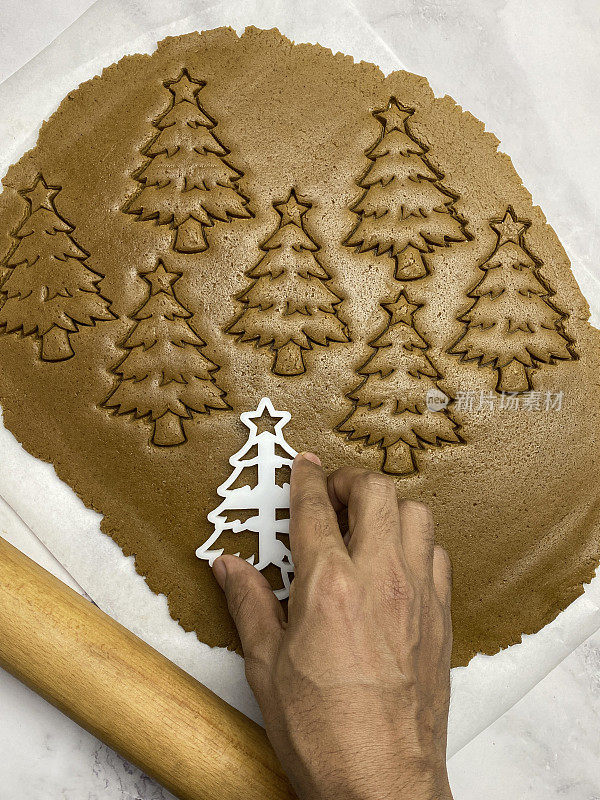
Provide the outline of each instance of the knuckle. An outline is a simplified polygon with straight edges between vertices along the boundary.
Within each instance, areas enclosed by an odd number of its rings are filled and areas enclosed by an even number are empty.
[[[328,480],[335,482],[353,478],[357,472],[356,468],[347,466],[343,466],[336,469],[329,475]]]
[[[403,499],[400,503],[400,507],[403,512],[415,519],[421,519],[428,522],[432,520],[431,512],[428,506],[423,502],[411,499]]]
[[[365,469],[357,466],[351,466],[346,465],[337,468],[329,474],[328,479],[335,482],[351,483],[359,479],[364,474],[369,471]]]
[[[347,565],[334,557],[326,561],[314,576],[314,597],[323,607],[324,612],[354,606],[359,600],[359,592],[356,579]]]
[[[295,509],[312,516],[321,516],[329,513],[331,507],[329,502],[323,497],[317,494],[306,492],[300,492],[295,495],[294,499]]]
[[[330,597],[335,601],[339,602],[346,602],[354,596],[354,588],[353,581],[347,571],[342,569],[334,569],[330,574],[328,580]]]
[[[367,472],[357,478],[358,488],[363,491],[372,494],[386,498],[396,498],[396,488],[393,479],[381,473],[371,472]]]

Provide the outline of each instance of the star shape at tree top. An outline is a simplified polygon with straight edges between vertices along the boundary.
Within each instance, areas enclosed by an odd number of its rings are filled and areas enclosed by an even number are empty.
[[[142,277],[151,285],[151,296],[155,295],[160,292],[164,292],[168,294],[172,294],[172,285],[180,278],[182,273],[172,272],[168,272],[165,268],[163,261],[159,260],[157,266],[153,271],[142,274]]]
[[[518,219],[513,207],[509,206],[502,220],[492,220],[489,225],[499,235],[498,247],[507,242],[512,242],[518,245],[520,244],[520,238],[531,223],[525,220]]]
[[[390,314],[390,326],[402,322],[412,326],[412,317],[415,311],[422,307],[420,304],[415,304],[409,301],[404,291],[401,291],[396,300],[392,303],[383,303],[382,306]]]
[[[200,90],[206,85],[204,81],[192,79],[187,69],[183,69],[181,75],[176,79],[172,81],[166,81],[164,85],[171,91],[174,96],[174,103],[185,101],[196,103],[196,96]]]
[[[398,102],[396,98],[392,96],[388,103],[387,108],[374,111],[373,114],[384,126],[385,133],[388,133],[393,130],[405,131],[405,122],[414,112],[413,108],[407,107]]]
[[[291,417],[290,413],[275,410],[270,399],[266,397],[261,399],[255,411],[245,412],[240,415],[240,421],[250,429],[252,438],[256,438],[266,432],[283,437],[282,429],[289,421]]]
[[[280,225],[283,226],[290,222],[300,227],[302,226],[302,216],[313,206],[309,203],[305,203],[299,200],[294,189],[292,189],[287,200],[279,203],[274,203],[274,207],[281,217],[281,221]]]
[[[35,183],[31,189],[19,191],[20,193],[30,204],[31,208],[30,210],[32,214],[39,209],[43,208],[56,213],[53,203],[53,200],[60,190],[60,187],[49,186],[45,181],[41,173],[36,179]]]

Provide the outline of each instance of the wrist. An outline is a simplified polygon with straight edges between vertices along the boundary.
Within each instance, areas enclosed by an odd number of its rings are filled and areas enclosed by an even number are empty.
[[[352,787],[345,781],[344,787],[338,783],[335,787],[331,786],[317,795],[312,790],[306,797],[302,792],[298,795],[303,800],[315,800],[316,795],[321,800],[453,800],[445,765],[442,769],[435,770],[431,768],[412,769],[403,769],[399,774],[396,769],[393,775],[390,771],[382,771],[368,779],[363,778]]]
[[[428,772],[424,771],[403,775],[401,783],[395,793],[389,793],[390,800],[453,800],[445,766],[442,770]]]
[[[445,763],[439,767],[429,767],[424,766],[420,769],[407,771],[402,778],[396,794],[390,794],[390,800],[453,800]]]

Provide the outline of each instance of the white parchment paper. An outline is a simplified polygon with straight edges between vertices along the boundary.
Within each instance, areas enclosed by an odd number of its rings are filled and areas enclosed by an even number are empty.
[[[37,57],[0,85],[0,175],[36,142],[38,127],[55,109],[66,93],[127,53],[152,52],[157,41],[165,36],[229,25],[241,33],[247,25],[278,29],[294,41],[317,43],[379,65],[385,73],[404,68],[428,76],[437,94],[448,93],[487,124],[501,140],[501,148],[512,155],[517,170],[557,231],[571,259],[576,277],[592,308],[594,322],[600,321],[600,271],[595,263],[593,242],[598,243],[597,205],[598,163],[586,167],[582,137],[593,151],[593,126],[586,127],[587,118],[579,119],[578,136],[569,136],[569,109],[573,108],[573,85],[562,77],[539,71],[540,52],[520,45],[528,14],[537,3],[482,3],[471,0],[409,2],[353,0],[247,1],[212,3],[207,0],[98,0],[87,12]],[[155,596],[112,540],[100,533],[100,515],[85,508],[69,487],[58,479],[52,467],[34,458],[0,424],[0,494],[90,596],[105,611],[252,718],[261,717],[243,676],[243,661],[238,655],[202,644],[169,617],[165,596]],[[600,579],[598,575],[579,599],[542,631],[493,657],[477,656],[466,668],[454,669],[448,755],[452,755],[515,703],[569,653],[600,626]],[[572,9],[570,36],[581,9]],[[590,122],[599,123],[597,109]],[[547,102],[551,90],[556,102]]]

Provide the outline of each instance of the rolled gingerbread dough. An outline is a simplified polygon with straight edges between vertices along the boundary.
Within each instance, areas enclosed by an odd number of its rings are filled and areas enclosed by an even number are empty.
[[[327,471],[349,463],[394,475],[400,497],[420,498],[433,508],[439,540],[451,551],[454,567],[454,665],[465,664],[475,652],[493,653],[542,627],[579,594],[600,559],[598,484],[599,333],[588,324],[589,309],[572,275],[568,258],[492,133],[448,97],[435,98],[425,79],[402,71],[384,77],[378,68],[313,45],[293,45],[277,32],[250,28],[240,38],[229,28],[165,39],[152,56],[126,57],[68,95],[41,131],[37,145],[9,170],[0,202],[0,397],[5,423],[29,452],[49,462],[87,505],[103,514],[102,529],[130,555],[154,592],[167,594],[171,615],[209,645],[239,647],[235,631],[207,562],[194,555],[214,530],[206,515],[219,504],[217,489],[231,475],[230,459],[249,438],[240,416],[268,396],[275,409],[292,414],[284,435],[291,448],[318,452]],[[247,557],[256,551],[256,533],[230,531],[221,544]],[[265,571],[277,589],[278,569]]]

